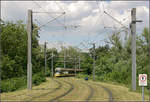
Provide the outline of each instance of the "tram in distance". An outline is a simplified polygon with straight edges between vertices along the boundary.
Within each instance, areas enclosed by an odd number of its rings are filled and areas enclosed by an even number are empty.
[[[83,71],[83,69],[79,69],[67,68],[55,68],[55,72],[54,76],[57,77],[64,77],[71,76],[75,76],[76,73]]]

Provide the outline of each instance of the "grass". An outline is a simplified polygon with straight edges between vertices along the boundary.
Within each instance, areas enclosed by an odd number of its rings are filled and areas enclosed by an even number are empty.
[[[28,91],[27,89],[18,90],[13,92],[2,93],[1,96],[2,100],[9,101],[21,101],[26,99],[30,99],[35,95],[39,94],[43,94],[46,90],[44,92],[41,90],[34,90],[35,89],[42,88],[42,87],[46,88],[44,87],[48,88],[49,88],[49,87],[52,89],[54,87],[50,87],[51,86],[48,87],[48,86],[51,81],[52,83],[52,80],[51,79],[47,79],[48,81],[41,84],[42,85],[37,86],[33,86],[33,89],[32,91]]]
[[[86,85],[81,84],[81,81],[79,80],[77,80],[73,78],[67,78],[63,79],[73,83],[75,87],[74,88],[74,89],[71,93],[64,97],[59,100],[65,101],[64,100],[68,101],[73,100],[79,101],[80,99],[80,101],[85,100],[86,97],[88,93],[88,87],[84,86]]]
[[[111,84],[106,83],[102,82],[94,82],[92,83],[97,83],[109,88],[112,92],[113,94],[114,100],[117,101],[142,101],[142,94],[141,93],[133,92],[129,91],[129,88],[122,86]],[[148,95],[146,94],[144,98],[146,98],[144,99],[148,101]]]
[[[78,101],[82,101],[86,99],[90,93],[90,90],[87,84],[91,85],[91,86],[94,90],[94,92],[93,97],[89,100],[94,101],[108,101],[109,97],[107,92],[104,89],[97,85],[91,84],[94,83],[99,84],[104,86],[108,88],[112,91],[114,100],[117,101],[141,101],[141,93],[133,92],[129,91],[129,88],[120,85],[110,84],[112,83],[98,82],[94,82],[90,80],[88,81],[84,81],[83,79],[79,78],[70,78],[66,77],[68,78],[55,78],[55,80],[59,80],[61,82],[62,86],[62,88],[52,93],[48,94],[45,93],[47,93],[53,90],[58,87],[58,85],[55,81],[50,78],[47,78],[47,81],[37,86],[34,86],[32,91],[28,91],[27,89],[20,90],[12,92],[4,93],[1,94],[1,97],[3,101],[26,101],[32,99],[34,100],[32,101],[47,101],[56,97],[66,92],[70,87],[68,84],[63,81],[64,80],[70,82],[74,85],[74,89],[67,95],[62,98],[60,98],[60,100],[64,101],[73,101],[71,100]],[[148,96],[147,93],[145,96],[145,100],[148,100]],[[43,95],[43,96],[39,97],[41,95]],[[37,97],[35,98],[32,97]]]
[[[32,101],[48,101],[64,93],[64,91],[65,93],[67,89],[68,91],[69,85],[65,83],[62,81],[61,80],[62,88],[52,93],[46,95],[42,97],[37,98],[34,100]],[[55,86],[55,84],[53,85]],[[57,80],[58,80],[58,79],[57,78]],[[55,88],[56,88],[57,87],[55,87]]]
[[[94,92],[93,97],[89,100],[92,101],[100,101],[98,100],[104,101],[108,101],[109,98],[108,95],[107,91],[106,93],[104,89],[99,86],[92,84],[88,83],[88,81],[84,81],[83,79],[71,78],[67,78],[64,80],[67,80],[71,82],[75,85],[75,88],[71,93],[64,97],[59,100],[66,101],[72,101],[70,100],[79,101],[85,101],[83,100],[87,99],[88,95],[90,94],[90,90],[88,86],[86,85],[88,84],[93,88]]]

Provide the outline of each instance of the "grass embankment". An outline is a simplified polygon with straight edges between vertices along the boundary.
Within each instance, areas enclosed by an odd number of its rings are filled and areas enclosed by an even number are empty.
[[[138,87],[136,91],[132,91],[131,89],[132,88],[128,86],[130,85],[126,85],[122,83],[118,83],[114,81],[114,82],[109,81],[105,80],[101,81],[102,80],[95,79],[95,82],[93,83],[97,83],[99,84],[107,87],[112,91],[114,100],[119,101],[142,101],[142,89],[141,89]],[[149,89],[148,91],[145,87],[144,91],[145,97],[144,96],[145,100],[149,100]],[[87,77],[89,78],[90,82],[94,82],[92,80],[92,76],[84,75],[80,74],[79,76],[78,74],[78,78],[82,78]]]
[[[83,80],[83,78],[54,78],[54,80],[47,78],[47,81],[37,86],[34,86],[32,91],[27,91],[27,89],[20,90],[12,92],[4,93],[2,93],[2,100],[9,101],[48,101],[65,93],[70,87],[71,86],[64,81],[66,81],[73,84],[74,85],[74,89],[69,93],[65,96],[60,98],[59,100],[64,101],[81,101],[86,100],[91,91],[89,87],[87,86],[89,85],[93,88],[94,92],[92,98],[89,100],[94,101],[108,101],[109,97],[109,95],[101,86],[101,85],[107,87],[113,93],[113,97],[115,101],[141,101],[141,93],[133,92],[129,91],[129,88],[123,86],[111,84],[110,83],[98,82],[94,82],[90,80],[88,81]],[[59,85],[55,80],[59,81],[61,84],[62,85],[61,88],[53,92],[52,91],[58,88]],[[148,96],[147,93],[145,96],[145,100],[148,100]],[[94,83],[98,84],[99,85],[95,85]]]
[[[48,101],[54,98],[63,94],[68,90],[69,90],[70,86],[66,83],[64,82],[66,81],[72,83],[74,86],[74,88],[70,93],[63,97],[58,100],[65,101],[71,101],[73,100],[78,101],[82,101],[86,100],[89,94],[90,94],[90,90],[88,86],[87,87],[88,82],[81,79],[73,78],[56,78],[53,80],[47,77],[47,82],[45,82],[41,84],[38,86],[34,86],[32,91],[27,91],[26,89],[22,90],[20,90],[13,92],[3,93],[2,96],[2,100],[9,101],[42,101]],[[94,89],[94,94],[91,100],[108,100],[108,95],[101,87],[90,84]],[[58,87],[58,83],[55,81],[54,80],[57,80],[61,82],[62,87],[58,90],[52,93],[49,93]]]
[[[47,80],[47,81],[37,86],[33,86],[33,90],[32,91],[28,91],[27,89],[18,90],[13,92],[2,93],[1,96],[2,100],[7,101],[21,101],[30,99],[38,94],[43,94],[43,92],[39,89],[46,88],[47,89],[48,87],[48,89],[53,87],[55,86],[50,86],[49,84],[49,80]],[[46,91],[45,89],[44,91]],[[56,84],[55,85],[56,87]],[[40,90],[37,90],[38,89]]]

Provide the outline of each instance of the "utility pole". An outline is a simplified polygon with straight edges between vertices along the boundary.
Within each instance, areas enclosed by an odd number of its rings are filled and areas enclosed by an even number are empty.
[[[79,70],[80,68],[80,53],[79,56],[79,63],[78,61],[79,65]]]
[[[148,47],[149,59],[149,79],[150,77],[150,26],[149,28],[149,34],[148,39],[149,37],[148,42]],[[150,88],[149,90],[149,102],[150,102]],[[150,81],[149,83],[149,88],[150,86]]]
[[[47,41],[46,43],[45,41],[44,48],[44,53],[45,65],[45,76],[46,74],[47,61],[46,48]]]
[[[95,59],[96,61],[95,56],[95,43],[93,43],[93,81],[95,81]]]
[[[52,56],[51,63],[51,67],[52,77],[53,79],[53,70],[54,72],[53,67],[53,49],[52,51]]]
[[[2,72],[1,68],[2,70],[1,61],[2,61],[1,58],[2,54],[1,56],[1,34],[2,30],[1,29],[2,29],[2,25],[1,24],[0,28],[0,102],[1,102],[1,75],[2,77],[1,73],[2,74],[1,70]],[[0,25],[1,23],[2,24],[1,21],[2,22],[0,17]],[[0,5],[1,7],[1,2]]]
[[[136,88],[136,22],[143,22],[140,20],[136,20],[136,8],[133,8],[131,11],[131,19],[132,19],[130,27],[131,28],[132,40],[132,90],[134,90],[135,92]]]
[[[28,90],[32,90],[32,10],[28,10],[28,22],[27,26],[28,40],[28,57],[27,70],[27,86]]]
[[[66,68],[66,53],[64,48],[64,68]]]
[[[74,61],[75,73],[75,77],[76,75],[76,66],[77,68],[76,63],[76,57],[75,55]]]

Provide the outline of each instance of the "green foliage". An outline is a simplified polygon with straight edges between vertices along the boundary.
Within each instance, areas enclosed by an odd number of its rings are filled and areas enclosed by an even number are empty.
[[[90,76],[86,74],[77,74],[77,76],[75,77],[79,78],[83,78],[87,77],[90,78]]]
[[[13,91],[17,89],[18,89],[26,84],[26,78],[22,76],[26,76],[27,70],[27,36],[26,25],[21,22],[23,21],[17,21],[16,23],[12,22],[2,22],[5,23],[1,26],[2,30],[1,35],[2,60],[1,65],[2,63],[2,92]],[[132,67],[131,52],[131,36],[124,41],[123,42],[121,38],[122,38],[120,33],[116,32],[109,37],[109,40],[110,44],[103,45],[96,48],[96,62],[95,66],[96,80],[107,81],[113,81],[129,85],[131,84],[131,71]],[[54,69],[57,67],[64,67],[63,58],[58,58],[58,56],[64,56],[65,52],[67,56],[66,61],[70,61],[71,62],[67,62],[66,67],[71,68],[78,67],[78,64],[74,65],[74,63],[70,63],[75,61],[74,57],[77,57],[80,52],[80,57],[82,60],[81,64],[81,68],[84,69],[83,75],[78,75],[78,77],[84,77],[88,75],[90,79],[91,77],[92,79],[93,59],[93,49],[90,49],[89,53],[81,52],[80,49],[72,47],[66,48],[62,47],[62,49],[59,53],[55,48],[47,50],[47,71],[46,76],[50,76],[51,70],[51,60],[52,62],[51,55],[51,54],[53,50],[55,56],[53,60],[54,60]],[[39,30],[34,30],[33,34],[32,35],[32,60],[33,84],[38,85],[45,80],[44,74],[34,74],[40,72],[44,73],[44,53],[41,46],[39,46],[38,41],[39,36],[38,31]],[[150,69],[149,71],[150,62],[149,64],[148,50],[149,46],[148,42],[149,32],[148,28],[144,28],[142,34],[138,36],[136,41],[137,45],[136,44],[137,50],[137,76],[138,78],[138,74],[145,73],[149,75]],[[35,23],[33,28],[37,28],[36,27]],[[150,83],[150,79],[148,79],[149,84]],[[69,57],[73,58],[72,61]],[[146,87],[150,89],[150,86]],[[138,79],[137,77],[137,81],[138,83]],[[61,61],[59,62],[56,61]]]
[[[49,77],[51,76],[51,70],[48,66],[46,69],[46,75],[44,76]]]
[[[132,70],[132,65],[131,46],[131,36],[129,36],[129,38],[122,43],[121,37],[120,33],[114,33],[109,39],[111,45],[108,45],[100,46],[97,48],[96,49],[96,63],[95,72],[96,74],[95,79],[99,81],[111,81],[124,84],[128,86],[131,86]],[[147,28],[144,28],[143,33],[139,36],[137,36],[137,59],[136,58],[137,64],[137,89],[141,89],[140,88],[138,85],[138,75],[144,73],[148,75],[149,75],[149,68],[150,66],[148,54],[148,40],[149,32]],[[89,77],[92,77],[92,71],[93,67],[92,65],[93,61],[88,55],[86,55],[82,64],[82,68],[85,68],[86,70],[84,74],[89,74]],[[91,48],[90,51],[91,52],[87,54],[91,55],[93,54],[92,49]],[[148,83],[150,83],[150,79],[148,79]],[[150,85],[147,87],[149,90]],[[78,76],[81,77],[82,77],[82,75]],[[91,59],[91,61],[89,60]],[[110,46],[112,47],[109,47]]]
[[[1,87],[1,91],[4,92],[14,91],[20,88],[25,86],[27,82],[26,78],[27,79],[26,77],[21,77],[19,78],[13,78],[5,80],[2,81],[1,84],[2,82]]]
[[[9,92],[24,88],[27,86],[27,77],[25,76],[23,77],[15,78],[11,78],[6,80],[2,80],[1,89],[2,92]],[[46,81],[46,79],[43,73],[36,73],[38,74],[34,74],[32,78],[32,84],[35,85],[35,86],[40,84],[41,83]]]
[[[22,23],[24,22],[20,20],[15,23],[13,22],[4,22],[3,20],[3,25],[1,25],[2,30],[1,35],[1,39],[2,57],[2,80],[5,80],[10,78],[17,77],[25,76],[27,72],[27,34],[26,25]],[[43,56],[40,54],[42,53],[38,44],[38,31],[36,30],[35,29],[32,35],[32,59],[33,73],[36,73],[42,70],[42,66],[44,66],[44,64],[41,60],[43,60]],[[35,27],[37,26],[35,25],[34,25]]]
[[[2,69],[1,71],[2,75],[1,74],[2,82],[2,92],[5,92],[14,91],[21,88],[25,87],[27,82],[26,77],[25,77],[27,73],[27,33],[26,26],[21,20],[14,23],[15,22],[4,22],[3,20],[3,25],[1,25],[1,30],[2,28],[1,35],[1,45],[2,51],[1,49],[2,55],[2,61],[1,59]],[[32,35],[32,63],[33,81],[32,79],[33,85],[38,85],[46,80],[44,74],[40,74],[39,72],[41,72],[43,71],[44,63],[44,57],[40,47],[38,43],[38,39],[39,37],[37,29],[36,31],[35,29]],[[34,29],[36,27],[35,23],[34,25]],[[38,73],[39,73],[39,74],[35,74]]]
[[[33,77],[32,81],[33,79],[32,84],[34,85],[38,85],[42,82],[45,82],[46,80],[44,73],[40,73],[33,75]]]
[[[120,83],[126,84],[127,85],[131,85],[131,80],[132,70],[131,72],[132,67],[132,63],[131,58],[132,58],[131,53],[131,36],[122,44],[121,38],[119,33],[114,33],[110,38],[111,48],[107,49],[109,50],[104,50],[105,46],[100,46],[100,47],[95,50],[97,50],[96,54],[98,57],[96,61],[96,80],[107,81],[114,81]],[[148,29],[146,28],[144,28],[143,33],[139,36],[137,36],[137,74],[137,88],[139,88],[138,85],[138,75],[144,73],[148,75],[149,75],[149,66],[150,66],[148,54],[148,34],[149,36]],[[150,82],[150,79],[148,79],[148,82]],[[149,88],[149,87],[150,86],[146,87]]]

